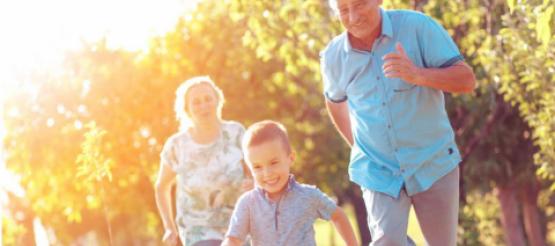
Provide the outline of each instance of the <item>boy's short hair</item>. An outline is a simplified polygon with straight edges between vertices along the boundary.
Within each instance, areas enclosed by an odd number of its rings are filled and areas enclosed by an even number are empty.
[[[248,127],[245,133],[242,141],[242,145],[243,151],[246,151],[249,147],[262,144],[263,143],[277,139],[280,140],[287,154],[290,154],[292,150],[289,140],[286,128],[280,123],[275,121],[269,120],[263,120],[255,123]]]

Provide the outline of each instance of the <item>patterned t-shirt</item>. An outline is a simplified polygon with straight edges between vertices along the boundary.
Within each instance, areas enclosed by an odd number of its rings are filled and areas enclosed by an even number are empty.
[[[236,201],[241,193],[240,188],[244,176],[242,162],[241,139],[245,130],[243,126],[236,122],[224,121],[222,124],[220,137],[211,144],[200,144],[195,142],[188,131],[180,132],[170,137],[165,144],[161,154],[162,163],[169,165],[176,174],[176,222],[181,239],[187,246],[201,240],[216,239],[223,239]]]

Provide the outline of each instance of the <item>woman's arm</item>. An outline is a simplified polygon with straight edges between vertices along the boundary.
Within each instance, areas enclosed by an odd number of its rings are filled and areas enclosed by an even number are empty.
[[[337,207],[335,211],[333,213],[331,219],[335,227],[337,232],[339,233],[346,244],[348,246],[357,246],[358,244],[357,240],[354,233],[353,229],[346,215],[343,210],[339,207]]]
[[[164,234],[163,241],[166,244],[172,245],[176,245],[178,241],[178,235],[176,225],[174,219],[171,202],[172,202],[171,190],[173,185],[175,184],[175,179],[176,175],[167,164],[161,163],[158,177],[156,181],[155,188],[155,196],[157,205],[163,224],[165,232]]]

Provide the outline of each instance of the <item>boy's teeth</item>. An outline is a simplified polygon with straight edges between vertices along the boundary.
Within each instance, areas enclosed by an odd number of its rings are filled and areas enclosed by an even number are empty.
[[[265,182],[269,184],[273,184],[277,183],[278,179],[276,178],[277,179],[272,179]]]

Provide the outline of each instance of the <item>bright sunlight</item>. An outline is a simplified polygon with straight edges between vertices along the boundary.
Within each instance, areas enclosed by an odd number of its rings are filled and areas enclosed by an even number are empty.
[[[83,42],[90,42],[105,38],[109,46],[131,50],[138,50],[147,48],[150,37],[164,33],[173,27],[179,17],[194,7],[196,0],[165,0],[161,1],[149,0],[119,0],[115,1],[107,0],[52,0],[48,1],[32,0],[22,0],[18,1],[1,1],[0,6],[0,28],[2,35],[0,42],[0,78],[2,91],[6,91],[6,83],[13,83],[13,72],[22,72],[38,66],[53,66],[59,62],[64,51],[78,49]]]

